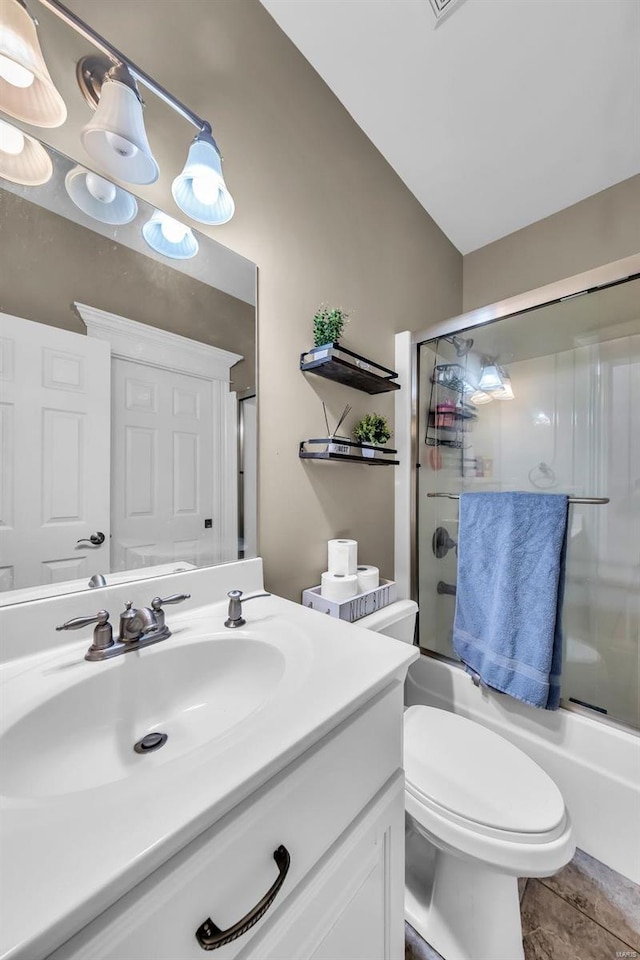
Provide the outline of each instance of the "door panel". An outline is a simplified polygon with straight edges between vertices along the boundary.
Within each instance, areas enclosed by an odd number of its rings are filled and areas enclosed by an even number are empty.
[[[213,460],[214,418],[220,414],[214,407],[214,388],[211,381],[114,357],[113,363],[112,440],[114,463],[123,463],[123,470],[114,470],[112,490],[113,511],[112,563],[115,570],[181,560],[200,565],[217,562],[216,540],[219,535],[219,518],[216,513],[218,479]],[[207,519],[212,519],[212,526],[204,527]]]
[[[0,445],[3,463],[0,472],[0,590],[16,589],[109,572],[109,493],[110,350],[107,344],[67,331],[0,313]],[[76,543],[97,530],[106,534],[102,546]]]

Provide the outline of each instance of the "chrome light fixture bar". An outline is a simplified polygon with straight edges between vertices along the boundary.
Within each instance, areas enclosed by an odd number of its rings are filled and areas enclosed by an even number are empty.
[[[182,173],[174,181],[173,192],[177,205],[192,218],[207,224],[221,224],[227,222],[234,214],[234,204],[222,174],[222,159],[218,146],[213,138],[211,125],[183,103],[82,20],[58,0],[38,0],[48,9],[101,51],[121,73],[116,77],[111,70],[106,73],[105,80],[127,84],[125,73],[142,84],[199,130],[192,144]],[[85,96],[91,85],[92,77],[78,77]],[[104,129],[94,120],[85,130],[93,130],[97,126],[113,141],[113,131]],[[135,84],[129,84],[130,89],[138,96]],[[142,118],[134,124],[140,132]],[[133,180],[130,182],[154,182],[151,180]],[[149,148],[148,157],[153,161]],[[123,92],[119,90],[121,102]]]
[[[77,16],[58,0],[38,0],[41,4],[52,12],[100,50],[115,64],[124,64],[135,78],[200,130],[209,127],[208,123],[191,110],[121,52]]]

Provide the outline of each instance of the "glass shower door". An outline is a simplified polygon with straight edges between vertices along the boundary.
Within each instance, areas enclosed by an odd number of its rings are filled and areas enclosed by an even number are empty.
[[[418,594],[420,609],[420,647],[453,660],[452,634],[457,573],[458,500],[428,496],[476,491],[518,490],[567,494],[573,497],[610,497],[608,505],[576,504],[569,506],[566,586],[563,612],[564,654],[562,693],[564,703],[573,702],[630,725],[640,726],[640,307],[640,280],[606,289],[419,345],[417,484]],[[479,389],[495,370],[509,383],[506,395],[495,389],[489,398]]]

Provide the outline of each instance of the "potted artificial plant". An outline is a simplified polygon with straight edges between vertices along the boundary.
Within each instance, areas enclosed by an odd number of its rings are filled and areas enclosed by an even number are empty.
[[[355,426],[353,432],[353,436],[359,443],[374,446],[383,446],[388,442],[391,437],[391,431],[387,419],[383,416],[376,413],[372,413],[364,416]],[[363,456],[375,457],[375,450],[363,446],[362,451]]]
[[[328,308],[322,305],[315,314],[313,319],[314,343],[315,348],[330,346],[338,343],[345,324],[348,320],[348,313],[341,308]]]

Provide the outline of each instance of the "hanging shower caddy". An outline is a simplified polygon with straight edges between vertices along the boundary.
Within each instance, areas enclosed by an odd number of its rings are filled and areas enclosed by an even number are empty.
[[[469,389],[465,367],[458,363],[435,364],[432,374],[427,419],[425,442],[428,446],[447,447],[461,449],[465,444],[465,436],[472,422],[477,420],[477,408],[466,399]]]

